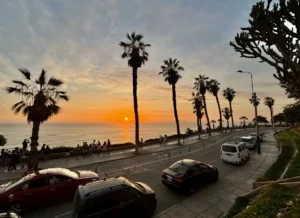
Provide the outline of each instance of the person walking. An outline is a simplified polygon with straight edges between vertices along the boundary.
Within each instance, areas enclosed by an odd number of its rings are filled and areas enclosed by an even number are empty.
[[[107,154],[110,155],[110,149],[111,143],[109,139],[108,138],[107,145]]]
[[[13,150],[11,156],[11,162],[10,166],[11,164],[11,169],[12,171],[16,171],[17,170],[16,165],[18,161],[18,157],[16,151],[17,150]]]
[[[103,146],[103,152],[105,156],[107,151],[107,146],[106,141],[104,141]]]
[[[27,151],[28,144],[30,141],[26,139],[25,138],[22,144],[24,153],[25,152]]]
[[[49,160],[50,150],[50,148],[48,144],[45,149],[44,155],[45,159],[46,160],[44,161]]]
[[[167,135],[164,136],[163,144],[166,146],[167,144]]]

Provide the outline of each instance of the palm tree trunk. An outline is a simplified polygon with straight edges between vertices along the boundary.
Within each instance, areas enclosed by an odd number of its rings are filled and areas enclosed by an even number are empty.
[[[35,168],[33,169],[38,170],[38,150],[37,148],[39,144],[38,142],[39,136],[39,132],[40,122],[35,121],[34,123],[33,121],[32,133],[30,147],[31,145],[30,156],[30,160],[28,166],[28,168]]]
[[[210,137],[211,135],[211,130],[209,118],[207,110],[206,102],[205,95],[202,95],[203,99],[203,101],[205,112],[206,117],[208,126],[208,131]]]
[[[227,129],[229,129],[229,120],[227,118]]]
[[[177,130],[178,144],[180,144],[180,140],[181,136],[180,132],[180,128],[178,116],[177,110],[176,97],[176,88],[175,84],[172,84],[172,98],[173,102],[174,114],[176,122]]]
[[[272,128],[274,131],[274,122],[273,111],[273,107],[271,107],[270,110],[271,116]]]
[[[230,100],[229,104],[230,104],[231,115],[232,127],[232,131],[234,131],[234,122],[233,117],[232,104]]]
[[[245,119],[243,119],[243,127],[245,128],[246,127],[245,123]]]
[[[199,140],[201,139],[201,129],[200,124],[201,120],[197,115],[197,129],[198,127]]]
[[[139,121],[138,108],[137,91],[137,68],[135,67],[133,67],[133,99],[134,105],[135,123],[135,145],[136,143],[135,152],[138,153],[139,151]]]
[[[199,120],[200,127],[200,131],[202,134],[202,129],[203,131],[202,126],[202,116]]]
[[[218,97],[216,94],[216,99],[218,107],[219,112],[220,126],[220,130],[222,133],[222,115],[219,101]]]

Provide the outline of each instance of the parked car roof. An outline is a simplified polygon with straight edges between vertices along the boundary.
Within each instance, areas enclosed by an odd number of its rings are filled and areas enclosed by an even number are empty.
[[[248,136],[242,136],[241,139],[243,138],[244,139],[252,139],[252,137]]]
[[[117,186],[122,186],[120,185],[128,186],[132,186],[132,183],[127,179],[123,177],[112,177],[114,178],[110,178],[99,180],[94,182],[88,183],[84,185],[80,186],[83,196],[85,196],[91,193],[97,192],[102,190]]]
[[[78,178],[78,174],[74,171],[68,170],[70,169],[60,168],[49,168],[47,169],[40,170],[36,173],[39,174],[52,174],[66,176],[73,178]]]
[[[181,160],[180,160],[174,163],[174,164],[177,163],[179,164],[180,163],[185,165],[189,167],[193,166],[202,162],[190,159],[183,159]]]

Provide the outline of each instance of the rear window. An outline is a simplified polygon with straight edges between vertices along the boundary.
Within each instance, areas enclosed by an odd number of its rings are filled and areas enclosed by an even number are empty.
[[[227,152],[236,153],[237,151],[236,147],[235,146],[231,146],[225,145],[222,147],[222,151]]]
[[[251,142],[252,140],[253,139],[245,138],[241,138],[241,141],[244,142]]]
[[[182,175],[186,173],[189,169],[186,165],[180,162],[176,162],[178,163],[175,163],[169,167],[169,171],[170,170],[179,174],[183,174]]]

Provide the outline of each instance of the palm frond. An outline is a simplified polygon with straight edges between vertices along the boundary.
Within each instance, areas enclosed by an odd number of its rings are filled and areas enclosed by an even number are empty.
[[[13,80],[12,82],[19,85],[23,86],[27,86],[24,82],[17,80]]]
[[[48,85],[56,87],[61,86],[64,82],[60,80],[53,77],[51,77],[48,82]]]
[[[21,101],[16,103],[12,106],[12,108],[10,109],[14,110],[19,106],[25,103],[23,102],[25,101]]]
[[[39,83],[38,84],[42,86],[46,84],[46,72],[43,68],[42,71],[39,77],[38,81]]]
[[[69,96],[65,95],[59,95],[59,98],[65,100],[65,101],[69,101]]]
[[[129,44],[122,41],[119,43],[120,46],[125,48],[130,46],[129,45]]]
[[[19,68],[19,70],[24,76],[27,80],[30,80],[31,78],[31,73],[25,68],[21,69],[23,68]]]
[[[26,116],[27,116],[30,110],[31,106],[27,105],[29,106],[26,106],[23,110],[23,115]]]
[[[8,93],[11,93],[15,92],[17,94],[21,94],[22,93],[22,89],[13,87],[7,87],[6,90]]]
[[[20,109],[22,109],[27,106],[23,101],[20,105],[19,103],[16,107],[16,103],[15,105],[13,105],[12,109],[16,115],[17,114],[22,110]]]

